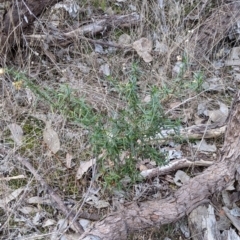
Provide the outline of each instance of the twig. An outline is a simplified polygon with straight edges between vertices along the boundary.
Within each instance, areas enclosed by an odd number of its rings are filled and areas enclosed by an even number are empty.
[[[90,43],[97,44],[110,47],[118,48],[122,49],[126,47],[127,47],[129,46],[124,46],[117,44],[106,42],[100,40],[96,40],[84,37],[80,37],[82,41],[83,40],[84,40]]]
[[[212,165],[213,163],[213,161],[206,161],[202,160],[196,161],[191,161],[185,158],[181,159],[170,161],[170,163],[164,166],[159,167],[152,169],[145,170],[140,173],[144,178],[152,178],[157,176],[164,175],[176,170],[183,168],[194,166],[202,166],[207,167]]]
[[[17,156],[17,159],[25,166],[29,169],[29,170],[34,176],[42,185],[46,187],[46,188],[49,192],[50,197],[58,204],[60,210],[62,210],[66,216],[68,216],[70,211],[65,206],[61,199],[51,188],[45,181],[36,171],[30,163],[25,159],[19,156]],[[96,214],[90,214],[85,212],[79,211],[78,210],[77,214],[73,214],[73,210],[72,213],[73,217],[71,217],[72,219],[79,218],[90,219],[88,220],[96,221],[100,220],[100,216]],[[25,178],[25,176],[24,175],[21,175],[17,176],[4,178],[0,178],[0,180],[7,180]],[[10,150],[11,149],[4,148],[6,147],[0,145],[0,154],[8,154]]]
[[[82,36],[76,36],[76,38],[86,41],[93,44],[98,44],[104,46],[112,47],[121,49],[126,48],[128,48],[132,45],[126,46],[125,46],[113,43],[103,41],[99,40],[92,39]],[[53,34],[51,37],[51,38],[53,41],[51,42],[55,43],[57,42],[60,46],[65,47],[73,42],[73,39],[65,38],[64,40],[60,40],[56,38],[55,39]],[[44,34],[34,34],[25,36],[27,39],[34,39],[39,41],[44,40],[45,40],[50,36],[48,36]]]
[[[173,137],[180,137],[184,139],[200,139],[204,138],[205,139],[216,138],[221,136],[225,133],[226,129],[226,124],[219,124],[213,123],[215,124],[206,124],[194,125],[185,128],[181,127],[178,129],[164,129],[162,130],[153,137],[150,138],[150,142],[153,143],[163,143],[167,141]]]
[[[0,181],[7,181],[17,179],[22,179],[27,177],[23,175],[19,175],[17,176],[10,177],[0,178]]]
[[[109,16],[94,20],[90,23],[68,32],[64,33],[59,32],[55,32],[51,37],[49,35],[41,34],[34,34],[25,36],[26,39],[33,39],[41,41],[46,40],[52,39],[51,44],[58,44],[63,47],[64,47],[72,43],[74,39],[79,39],[87,41],[94,44],[99,44],[104,46],[108,46],[116,48],[129,48],[131,45],[124,46],[117,44],[106,42],[99,40],[93,40],[84,36],[92,36],[98,33],[104,32],[106,29],[110,29],[118,27],[128,27],[137,25],[140,21],[140,16],[135,13],[126,15],[116,15],[109,17]]]
[[[18,161],[22,163],[24,166],[28,168],[28,169],[40,183],[43,186],[47,189],[51,198],[57,203],[58,207],[65,215],[69,219],[71,223],[69,224],[73,224],[73,225],[75,229],[78,233],[83,233],[84,231],[82,227],[79,223],[78,221],[73,221],[74,217],[75,217],[72,211],[69,210],[64,204],[61,199],[51,188],[45,181],[36,171],[32,165],[25,159],[19,156],[17,156]]]

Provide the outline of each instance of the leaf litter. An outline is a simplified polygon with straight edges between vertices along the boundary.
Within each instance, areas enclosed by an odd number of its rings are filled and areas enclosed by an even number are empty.
[[[46,126],[43,132],[43,140],[44,142],[47,146],[50,151],[47,152],[50,154],[52,153],[55,154],[59,151],[60,147],[60,141],[58,135],[58,133],[53,129],[51,125],[51,121],[47,121],[46,124]]]
[[[71,151],[71,147],[66,147],[61,144],[62,140],[60,132],[54,130],[50,122],[46,121],[46,127],[43,132],[43,140],[50,152],[54,154],[65,162],[68,169],[72,168],[75,158],[80,162],[76,162],[79,167],[73,175],[78,179],[83,179],[89,170],[97,163],[93,158],[88,161],[79,160],[78,155],[74,153],[74,160]],[[139,57],[146,63],[150,63],[155,61],[153,53],[156,52],[163,56],[169,54],[171,47],[162,40],[153,41],[149,38],[142,38],[134,42],[132,37],[127,34],[121,34],[117,43],[128,46],[131,42]],[[101,83],[105,86],[110,83],[105,83],[97,76],[91,79],[90,75],[92,70],[91,64],[84,62],[84,56],[76,61],[81,62],[76,71],[80,76],[74,77],[75,73],[69,68],[69,74],[63,78],[65,83],[74,80],[82,83],[76,86],[77,88],[85,86],[86,82],[89,82],[88,88],[83,95],[94,95],[89,86],[96,85],[96,89],[101,88]],[[223,124],[228,116],[229,112],[228,106],[219,100],[215,109],[203,104],[203,109],[195,109],[196,114],[201,120],[201,116],[208,117],[211,122],[219,124]],[[95,72],[99,71],[105,78],[110,77],[113,73],[118,71],[118,64],[112,66],[103,59],[101,55],[107,55],[111,53],[99,44],[94,44],[95,48],[92,50],[100,60],[98,65],[94,70]],[[219,77],[213,77],[205,80],[205,84],[201,87],[208,92],[224,92],[226,89],[226,83]],[[103,196],[95,193],[89,195],[85,202],[89,205],[99,209],[107,208],[111,206],[109,201],[102,200]],[[23,132],[20,125],[15,124],[7,126],[11,132],[11,136],[15,144],[20,147],[23,143]],[[180,158],[186,153],[174,146],[165,146],[163,151],[169,156],[169,161]],[[204,139],[196,143],[195,147],[200,151],[207,152],[215,152],[218,148],[213,144],[208,144]],[[49,219],[49,223],[43,227],[49,227],[54,225],[58,227],[54,230],[64,231],[68,228],[66,219],[55,220]],[[178,3],[174,5],[173,1],[164,4],[173,6],[169,12],[169,18],[173,20],[181,15],[181,7]],[[180,75],[183,65],[182,59],[176,61],[175,58],[172,62],[172,75]],[[175,184],[179,186],[188,180],[188,176],[183,172],[177,171],[174,178]],[[73,19],[80,9],[72,4],[69,8],[64,2],[60,7],[65,9]],[[28,198],[28,203],[39,205],[50,204],[52,203],[41,197],[33,198]],[[154,168],[156,164],[145,158],[139,168],[148,169],[148,167]],[[185,116],[183,123],[185,125],[190,124],[195,120],[192,114],[181,114]],[[138,196],[142,196],[141,194],[151,187],[143,184],[141,187],[135,189]],[[44,219],[44,214],[36,213],[33,221],[37,227],[43,217]],[[170,103],[181,103],[180,98],[170,96]],[[21,190],[14,192],[14,197],[10,197],[8,203],[19,197]],[[59,27],[61,22],[61,17],[53,16],[57,19],[56,23]],[[146,65],[143,65],[147,75],[152,77],[151,72],[148,72]],[[163,86],[165,79],[158,79],[159,85]],[[234,75],[238,74],[236,66],[237,61],[230,59],[235,61],[234,64],[235,69]],[[70,54],[66,58],[70,65],[72,60]],[[193,100],[188,106],[190,109],[194,110]],[[126,187],[130,180],[127,176],[121,180],[126,180]],[[125,66],[128,68],[129,63],[124,56]],[[164,181],[155,185],[160,188]],[[158,1],[162,9],[163,7],[163,1]],[[149,103],[149,94],[144,101]],[[118,1],[122,7],[125,1]],[[124,192],[121,197],[126,198],[126,192]],[[67,175],[67,170],[61,174]],[[31,96],[29,95],[29,102],[31,103]],[[54,164],[48,162],[47,166]],[[90,16],[92,11],[90,8],[89,12]],[[54,185],[58,179],[52,182]],[[28,209],[24,212],[28,215]],[[152,83],[147,82],[144,86]],[[180,40],[175,42],[181,43],[181,39]],[[164,58],[164,63],[168,60]],[[45,62],[51,66],[50,62]],[[182,108],[178,108],[181,113]],[[57,166],[55,170],[60,170]],[[80,159],[89,159],[88,157]],[[73,195],[68,198],[74,198]],[[134,8],[136,6],[127,7]],[[40,156],[38,160],[42,160]],[[153,42],[155,44],[153,49]],[[69,49],[71,52],[71,45]],[[227,62],[229,65],[231,62]],[[62,157],[62,151],[64,152]],[[49,45],[47,48],[50,49]]]
[[[14,141],[17,146],[21,146],[23,141],[23,131],[21,126],[17,124],[13,123],[11,124],[9,124],[8,127],[10,129],[12,137]]]

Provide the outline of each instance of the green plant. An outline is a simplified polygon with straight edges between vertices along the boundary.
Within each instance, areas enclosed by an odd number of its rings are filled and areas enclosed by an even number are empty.
[[[92,155],[97,158],[104,181],[107,187],[114,186],[121,186],[121,179],[128,176],[133,183],[141,179],[136,167],[137,162],[144,159],[149,159],[153,160],[159,165],[165,164],[165,156],[152,144],[152,140],[156,134],[167,128],[177,127],[177,123],[171,121],[165,117],[161,104],[161,92],[158,88],[154,86],[149,89],[149,101],[145,102],[141,100],[138,85],[138,80],[141,73],[138,68],[138,64],[133,64],[132,69],[130,73],[128,82],[124,84],[120,84],[111,77],[110,83],[115,90],[119,94],[119,98],[125,103],[125,107],[109,113],[108,117],[104,116],[101,112],[98,112],[85,102],[84,98],[79,98],[76,90],[71,89],[68,85],[63,85],[57,90],[44,88],[39,86],[26,77],[22,78],[27,86],[39,96],[48,102],[52,106],[52,110],[58,112],[66,117],[68,121],[76,122],[85,128],[89,130],[89,141],[91,145]]]
[[[198,92],[202,91],[202,86],[204,78],[204,74],[200,71],[195,73],[194,74],[194,79],[193,79],[191,88],[195,91]]]
[[[189,90],[196,91],[198,93],[202,91],[202,86],[204,78],[204,74],[200,71],[199,72],[195,72],[193,75],[193,80],[191,81],[187,81],[182,85],[184,90]]]

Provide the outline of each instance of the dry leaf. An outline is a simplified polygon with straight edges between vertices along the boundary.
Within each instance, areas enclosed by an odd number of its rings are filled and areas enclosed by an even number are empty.
[[[152,50],[152,41],[147,39],[148,38],[142,38],[138,40],[133,43],[133,47],[137,52],[139,56],[143,58],[144,61],[148,63],[152,61],[153,59],[153,58],[150,53]]]
[[[172,70],[172,77],[174,77],[174,78],[178,76],[181,72],[183,68],[184,64],[181,60],[178,60],[175,64]]]
[[[79,222],[81,226],[82,226],[85,231],[86,231],[89,226],[91,222],[89,220],[85,219],[80,219]]]
[[[95,157],[94,159],[92,159],[88,161],[81,161],[76,176],[77,179],[80,179],[83,175],[83,174],[87,172],[89,168],[93,166],[96,162],[96,161]]]
[[[59,219],[57,223],[57,229],[61,232],[65,231],[67,228],[69,223],[68,220],[64,219]]]
[[[70,17],[75,18],[78,16],[80,8],[78,4],[74,1],[69,1],[67,2],[66,0],[66,3],[57,3],[54,7],[53,9],[56,11],[56,10],[60,10],[65,9],[65,11],[67,11]]]
[[[89,196],[86,200],[86,204],[87,203],[99,209],[108,207],[109,205],[109,203],[103,200],[98,200],[100,199],[96,196],[92,195],[93,196]]]
[[[95,53],[97,53],[104,54],[105,52],[102,45],[98,44],[94,44],[95,48],[94,51],[95,49]]]
[[[73,157],[73,155],[69,153],[67,153],[66,156],[66,166],[67,168],[71,168],[71,161]]]
[[[11,132],[12,136],[13,139],[16,145],[20,146],[22,145],[23,135],[23,131],[21,127],[22,126],[17,125],[19,124],[12,123],[14,124],[9,124],[8,127]]]
[[[0,207],[5,209],[6,208],[6,204],[7,204],[13,200],[15,200],[24,190],[24,188],[20,188],[16,190],[11,193],[3,199],[0,199]]]
[[[225,88],[221,78],[213,77],[215,78],[210,78],[206,79],[204,83],[202,85],[203,89],[209,91],[207,90],[211,91],[213,90],[216,91],[224,91]]]
[[[50,240],[54,240],[59,239],[59,233],[63,233],[64,232],[68,229],[69,225],[69,221],[66,219],[59,219],[55,227],[51,232],[52,232]],[[61,237],[60,239],[62,239]]]
[[[32,214],[38,211],[38,209],[36,207],[26,206],[18,209],[20,210],[19,211],[24,214],[29,215],[27,214]]]
[[[148,170],[148,169],[145,165],[141,164],[139,167],[140,172],[141,171]]]
[[[146,95],[143,100],[144,103],[149,103],[151,100],[151,95]]]
[[[220,108],[218,110],[208,111],[208,113],[209,117],[212,122],[221,124],[225,122],[228,116],[228,111],[229,113],[228,107],[224,104],[220,102],[219,103]]]
[[[219,109],[215,110],[208,110],[207,103],[208,102],[203,102],[198,105],[198,115],[204,115],[209,117],[210,121],[213,121],[211,122],[221,124],[225,122],[228,116],[229,112],[228,106],[221,102],[219,102],[218,101]]]
[[[157,40],[156,39],[154,51],[159,53],[160,54],[165,54],[169,52],[168,46],[162,42],[160,42]]]
[[[45,219],[42,225],[43,229],[45,227],[48,227],[56,224],[56,221],[52,219],[47,219],[46,221]]]
[[[130,44],[131,40],[131,39],[130,35],[126,34],[122,34],[122,36],[121,34],[118,40],[118,44],[121,45],[125,45]]]
[[[60,148],[60,141],[58,135],[56,131],[52,129],[51,124],[52,123],[48,121],[47,123],[46,121],[46,126],[43,133],[43,139],[44,141],[47,145],[49,149],[53,154],[57,153],[57,152]]]
[[[200,140],[202,141],[197,142],[195,146],[193,146],[193,147],[198,149],[199,151],[210,152],[216,152],[217,149],[215,145],[213,144],[214,145],[207,144],[207,141],[206,143],[205,139]]]
[[[109,207],[111,205],[109,203],[103,200],[100,200],[94,203],[94,207],[96,207],[98,209]]]
[[[37,226],[41,226],[42,224],[42,220],[45,216],[44,217],[45,213],[43,212],[37,212],[35,216],[33,217],[32,221],[33,225]]]
[[[109,64],[106,63],[106,64],[101,65],[99,71],[100,73],[105,75],[106,76],[110,76],[110,69]]]
[[[182,186],[182,185],[190,180],[190,177],[184,172],[180,170],[178,170],[175,175],[174,180],[175,184],[178,186]]]

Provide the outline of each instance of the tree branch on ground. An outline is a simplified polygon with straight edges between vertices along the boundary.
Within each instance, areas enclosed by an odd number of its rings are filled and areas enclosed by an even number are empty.
[[[173,197],[157,201],[148,201],[139,203],[135,202],[122,207],[118,212],[113,213],[101,221],[96,223],[92,229],[82,235],[80,239],[86,239],[91,236],[103,240],[109,239],[114,240],[127,239],[127,233],[138,230],[142,230],[146,228],[160,226],[174,222],[188,214],[195,208],[203,203],[207,202],[209,197],[216,192],[220,192],[232,184],[235,178],[236,169],[238,169],[240,164],[240,159],[239,154],[240,144],[239,140],[240,132],[239,124],[240,120],[240,90],[236,95],[231,111],[227,126],[224,145],[221,157],[220,157],[216,163],[208,168],[201,174],[193,178],[174,193]]]

